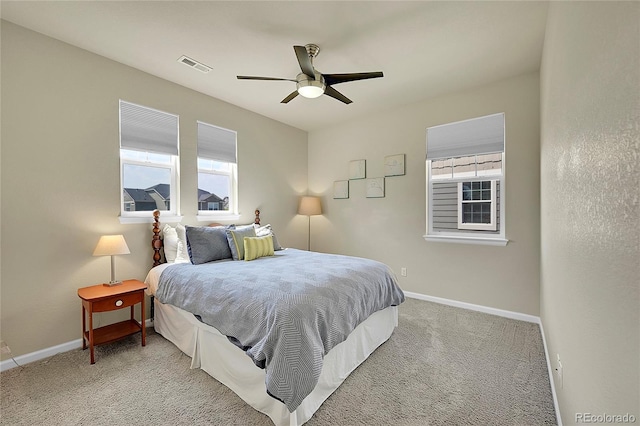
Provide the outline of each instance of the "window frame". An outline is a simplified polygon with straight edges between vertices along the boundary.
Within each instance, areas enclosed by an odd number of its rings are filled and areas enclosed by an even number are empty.
[[[236,216],[238,211],[237,206],[237,164],[224,162],[203,157],[197,157],[198,162],[202,159],[211,161],[215,161],[229,165],[229,172],[225,171],[208,169],[202,169],[198,164],[197,171],[198,190],[200,189],[199,178],[200,173],[222,176],[227,176],[230,178],[229,199],[229,210],[199,210],[199,200],[198,203],[198,210],[197,212],[198,216],[207,216],[210,218],[213,216]]]
[[[130,165],[148,167],[156,167],[162,169],[168,169],[170,173],[170,208],[167,210],[160,210],[165,222],[167,216],[175,217],[179,217],[178,180],[178,157],[170,154],[161,154],[169,156],[169,163],[160,162],[156,162],[148,159],[143,161],[124,158],[122,154],[123,148],[120,148],[120,195],[121,199],[120,204],[120,217],[125,218],[152,218],[150,211],[134,211],[124,209],[124,170],[126,165]],[[146,151],[137,151],[148,154],[152,152]]]
[[[125,187],[124,180],[124,171],[126,165],[149,167],[155,167],[163,169],[168,169],[170,174],[170,204],[168,210],[161,210],[163,219],[163,222],[170,223],[179,222],[183,219],[180,213],[180,195],[179,184],[180,180],[179,159],[180,153],[179,138],[180,132],[178,115],[170,113],[142,105],[137,104],[120,99],[118,105],[119,135],[119,163],[120,211],[119,220],[121,224],[153,222],[152,211],[133,211],[125,209],[124,191]],[[143,108],[151,112],[155,112],[169,116],[175,117],[176,150],[177,156],[170,153],[158,151],[139,149],[132,147],[122,147],[122,131],[123,125],[122,118],[123,104],[127,104],[134,107]],[[138,152],[147,154],[147,158],[142,160],[127,158],[123,155],[123,151]],[[163,155],[169,158],[168,162],[153,161],[149,157],[154,155]]]
[[[221,220],[236,220],[240,219],[238,208],[239,204],[238,195],[238,160],[237,156],[238,142],[237,131],[229,129],[202,121],[198,120],[197,125],[203,125],[208,126],[232,133],[235,135],[236,162],[234,163],[198,155],[198,150],[196,154],[196,167],[197,171],[196,182],[196,193],[200,188],[199,177],[200,173],[228,176],[230,177],[229,206],[229,210],[200,210],[198,196],[196,201],[197,217],[197,221],[211,221],[212,219]],[[200,168],[199,159],[229,164],[229,172],[225,171]],[[199,130],[197,129],[196,145],[200,144]]]
[[[502,173],[499,175],[486,175],[478,176],[478,180],[496,180],[500,193],[499,201],[496,205],[496,214],[500,212],[499,228],[496,233],[484,234],[471,230],[468,232],[457,232],[435,231],[433,227],[433,214],[431,208],[433,205],[433,194],[431,170],[431,166],[432,160],[426,160],[426,187],[427,191],[426,204],[426,226],[427,232],[423,237],[426,241],[435,242],[442,242],[485,245],[506,246],[509,241],[506,237],[506,211],[505,207],[506,191],[506,147],[502,154]],[[445,179],[449,182],[468,181],[473,180],[469,177],[462,177],[458,178]],[[435,179],[436,182],[446,181],[444,179]]]
[[[469,230],[479,230],[496,231],[497,226],[496,219],[497,221],[496,206],[497,202],[496,197],[497,195],[496,186],[497,179],[478,178],[474,179],[467,179],[457,182],[458,194],[458,229]],[[463,222],[463,204],[478,204],[481,203],[490,203],[490,223]],[[463,200],[463,185],[468,182],[470,183],[477,182],[490,182],[490,200]]]
[[[426,171],[425,175],[426,197],[426,233],[423,237],[428,241],[497,245],[504,246],[508,243],[506,236],[506,211],[505,207],[506,193],[506,113],[500,112],[442,124],[430,126],[426,129]],[[485,230],[457,229],[459,219],[458,182],[475,181],[485,181],[496,180],[496,215],[497,230]],[[500,168],[485,167],[486,161],[498,161],[486,158],[479,162],[479,156],[500,154]],[[449,173],[437,164],[437,173],[434,180],[433,162],[445,160],[445,168],[450,161],[451,172],[450,177],[445,177]],[[456,161],[470,156],[474,157],[475,166],[472,171],[466,167],[472,164]],[[462,167],[456,174],[456,165]]]

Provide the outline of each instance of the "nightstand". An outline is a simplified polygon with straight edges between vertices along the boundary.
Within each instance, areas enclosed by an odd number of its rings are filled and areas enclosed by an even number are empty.
[[[124,280],[121,285],[107,286],[101,284],[78,289],[78,295],[82,300],[82,327],[83,349],[90,348],[90,358],[91,364],[95,364],[94,346],[109,343],[124,337],[140,332],[142,333],[142,346],[146,345],[145,316],[145,294],[146,284],[138,280]],[[113,324],[93,329],[93,314],[97,312],[104,312],[122,309],[130,306],[130,319]],[[134,305],[141,303],[141,323],[137,322],[134,317]],[[87,316],[89,322],[87,330],[86,323]]]

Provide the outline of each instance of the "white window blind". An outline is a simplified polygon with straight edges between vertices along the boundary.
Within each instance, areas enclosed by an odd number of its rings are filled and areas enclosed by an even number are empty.
[[[205,158],[222,162],[237,164],[236,149],[236,132],[218,127],[198,121],[198,157]]]
[[[492,115],[431,127],[427,131],[427,160],[468,156],[503,152],[505,136],[504,125],[504,113]]]
[[[164,112],[130,103],[120,100],[120,134],[121,148],[125,149],[166,154],[178,156],[178,116]]]

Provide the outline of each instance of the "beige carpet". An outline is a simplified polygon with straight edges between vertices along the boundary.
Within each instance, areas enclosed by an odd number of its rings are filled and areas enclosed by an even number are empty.
[[[537,325],[412,299],[408,299],[400,308],[400,323],[393,336],[365,361],[323,405],[307,424],[311,426],[328,425],[537,425],[556,424],[542,341]],[[96,349],[96,364],[90,366],[88,351],[76,350],[57,355],[47,360],[3,372],[0,376],[1,405],[0,424],[8,425],[271,425],[269,418],[252,409],[232,392],[202,371],[189,369],[190,359],[162,337],[149,329],[146,348],[140,347],[138,335]]]

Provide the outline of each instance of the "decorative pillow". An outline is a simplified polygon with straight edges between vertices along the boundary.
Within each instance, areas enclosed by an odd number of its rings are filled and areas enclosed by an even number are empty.
[[[261,225],[255,225],[256,235],[257,236],[259,237],[264,236],[268,236],[268,235],[272,236],[273,243],[275,252],[276,251],[283,250],[283,249],[280,245],[274,233],[273,234],[272,228],[270,224],[266,224],[268,225],[259,226]]]
[[[272,256],[274,255],[274,245],[272,235],[260,237],[244,237],[244,260],[249,261],[259,258],[259,257]]]
[[[188,246],[186,238],[186,233],[185,226],[179,223],[175,228],[178,240],[176,257],[175,259],[175,263],[191,263],[190,257],[188,251]]]
[[[256,237],[255,227],[251,226],[245,226],[243,227],[237,227],[234,229],[226,229],[226,237],[228,241],[228,244],[232,254],[233,260],[243,260],[244,256],[244,237]]]
[[[186,226],[185,229],[189,256],[193,264],[200,264],[223,259],[231,258],[232,256],[227,240],[225,227],[198,227]]]
[[[178,242],[178,237],[175,229],[169,225],[165,225],[162,230],[163,236],[163,244],[165,259],[167,263],[174,263],[176,259]]]

